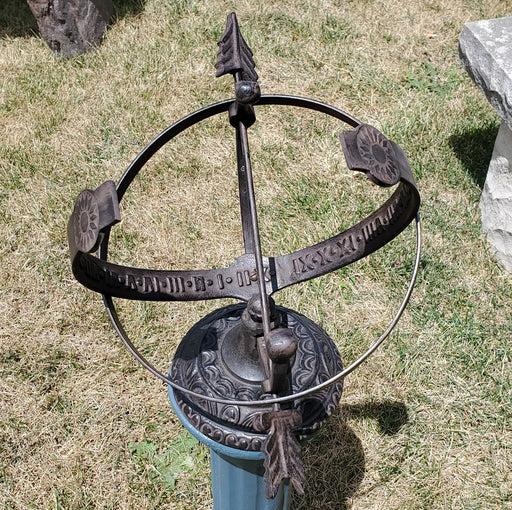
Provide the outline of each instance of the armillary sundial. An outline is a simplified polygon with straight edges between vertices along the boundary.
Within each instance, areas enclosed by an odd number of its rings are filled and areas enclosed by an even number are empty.
[[[68,225],[68,237],[73,272],[78,281],[91,290],[101,293],[111,321],[126,346],[140,363],[168,385],[173,406],[187,428],[211,447],[218,475],[213,475],[214,509],[255,508],[287,509],[287,487],[290,482],[300,494],[304,491],[305,480],[299,442],[314,433],[337,406],[342,393],[343,379],[374,351],[393,329],[410,297],[419,263],[420,225],[418,213],[420,198],[407,158],[401,148],[372,126],[362,123],[343,111],[315,100],[285,95],[261,95],[251,51],[241,35],[236,17],[232,12],[219,45],[215,76],[233,74],[236,98],[216,103],[187,115],[156,137],[135,159],[118,182],[108,181],[93,191],[85,190],[79,196]],[[217,269],[183,270],[157,270],[128,267],[107,261],[107,253],[111,228],[120,221],[119,204],[134,178],[155,153],[176,136],[194,125],[219,114],[225,114],[235,131],[241,220],[245,252],[228,267]],[[387,201],[365,219],[335,236],[295,252],[269,258],[262,253],[250,155],[249,130],[256,120],[256,109],[266,105],[279,105],[317,111],[336,119],[349,128],[340,132],[341,146],[349,169],[364,172],[376,186],[395,188]],[[416,218],[417,247],[415,268],[401,306],[385,332],[355,361],[344,369],[336,346],[322,328],[300,313],[276,305],[271,296],[281,289],[340,269],[376,251],[402,232]],[[228,298],[239,298],[240,303],[223,307],[206,316],[190,329],[177,349],[169,376],[158,370],[144,358],[127,335],[118,317],[112,298],[153,301],[189,301]],[[249,503],[248,488],[253,481],[248,481],[237,472],[247,469],[244,462],[256,459],[261,465],[255,470],[258,486],[264,483],[267,502]],[[214,477],[227,478],[237,475],[237,481],[228,499],[218,487],[226,485]],[[233,474],[235,459],[242,459]]]

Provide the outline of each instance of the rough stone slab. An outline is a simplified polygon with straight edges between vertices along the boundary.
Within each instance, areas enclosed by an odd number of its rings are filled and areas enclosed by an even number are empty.
[[[487,239],[490,244],[498,262],[507,272],[512,272],[512,132],[506,123],[502,121],[493,152],[479,206],[480,206],[483,232],[487,234]]]
[[[467,23],[464,27],[459,38],[459,55],[463,66],[475,83],[483,92],[491,104],[506,123],[512,130],[512,16],[508,17]]]
[[[31,10],[35,17],[41,34],[51,49],[57,54],[64,57],[72,57],[85,52],[99,45],[107,26],[114,14],[114,6],[112,0],[27,0]]]

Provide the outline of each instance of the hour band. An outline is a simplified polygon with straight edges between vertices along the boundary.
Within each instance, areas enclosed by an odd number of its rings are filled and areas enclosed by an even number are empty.
[[[108,296],[138,300],[179,301],[201,300],[230,297],[247,300],[258,291],[256,266],[253,254],[245,254],[238,258],[227,268],[203,270],[157,270],[128,267],[108,262],[106,256],[111,226],[120,221],[119,203],[131,182],[152,155],[175,136],[194,124],[219,113],[226,112],[233,101],[229,100],[208,106],[185,117],[164,131],[138,155],[116,186],[112,180],[106,182],[93,191],[85,190],[79,196],[68,224],[68,238],[73,273],[77,280],[90,289]],[[258,105],[279,105],[303,107],[322,112],[339,119],[356,129],[341,133],[342,146],[349,169],[365,172],[376,185],[387,187],[398,185],[390,198],[377,210],[355,225],[341,233],[322,242],[287,255],[263,258],[266,291],[269,295],[288,286],[323,275],[348,265],[374,252],[398,235],[415,217],[419,209],[420,199],[408,161],[401,148],[373,127],[361,123],[341,110],[309,99],[278,95],[262,95]],[[91,254],[101,246],[99,258]]]

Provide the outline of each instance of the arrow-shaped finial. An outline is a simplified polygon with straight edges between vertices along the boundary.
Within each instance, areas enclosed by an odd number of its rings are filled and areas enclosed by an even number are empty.
[[[257,82],[258,76],[255,70],[255,65],[252,52],[241,34],[235,12],[228,15],[226,29],[221,39],[218,43],[219,49],[215,66],[217,70],[216,78],[228,73],[234,74],[240,71],[241,75],[240,80]]]

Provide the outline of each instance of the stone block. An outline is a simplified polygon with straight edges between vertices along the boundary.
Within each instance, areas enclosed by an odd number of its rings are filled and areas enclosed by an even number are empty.
[[[114,14],[114,6],[112,0],[27,0],[30,7],[36,19],[41,34],[52,50],[57,54],[66,58],[75,56],[98,46],[110,21]]]
[[[467,23],[464,27],[459,38],[459,54],[462,65],[474,82],[480,88],[496,111],[505,121],[510,129],[512,129],[512,17],[501,18]]]
[[[459,38],[459,53],[462,65],[502,119],[482,193],[480,205],[482,228],[499,264],[508,272],[512,272],[512,17],[466,23]]]
[[[487,234],[487,239],[490,244],[498,262],[507,272],[512,272],[512,132],[506,123],[502,121],[493,152],[480,202],[480,207],[483,232]]]

